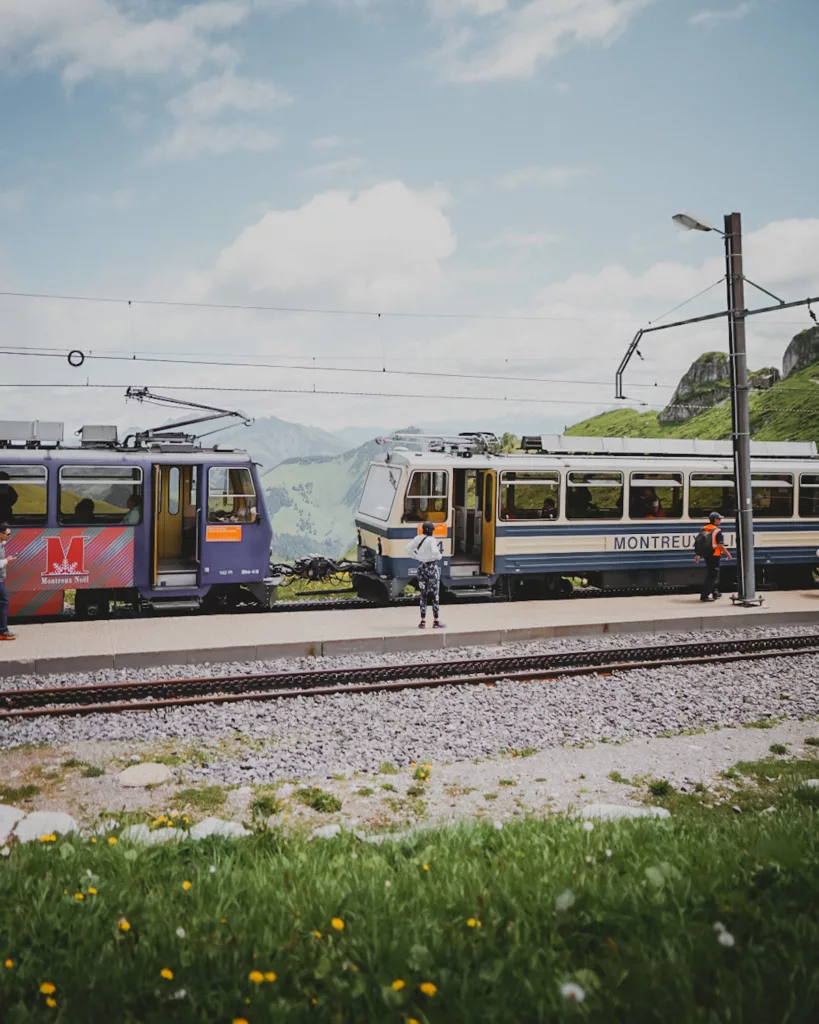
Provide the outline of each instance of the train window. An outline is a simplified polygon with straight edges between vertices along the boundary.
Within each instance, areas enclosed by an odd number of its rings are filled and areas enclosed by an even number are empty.
[[[5,522],[11,525],[35,525],[45,523],[47,512],[47,469],[41,466],[27,466],[5,465],[0,467],[0,522]]]
[[[683,500],[683,475],[679,473],[636,472],[631,474],[629,497],[629,514],[631,519],[678,519],[682,518]]]
[[[134,525],[141,520],[142,498],[142,470],[138,467],[112,466],[62,466],[59,472],[59,522],[64,525]]]
[[[436,522],[445,522],[448,514],[448,473],[441,471],[416,471],[412,474],[405,498],[403,520],[413,522],[431,521]]]
[[[703,474],[692,473],[690,477],[689,498],[689,516],[693,519],[703,519],[708,517],[711,512],[719,512],[724,518],[734,519],[736,514],[736,500],[735,483],[729,472],[713,474],[701,473]]]
[[[372,465],[369,469],[359,506],[359,513],[387,522],[393,506],[400,477],[400,471],[386,466]]]
[[[802,474],[800,478],[799,509],[799,515],[804,518],[819,519],[819,475]]]
[[[767,473],[763,475],[752,475],[752,501],[754,518],[792,518],[794,505],[794,496],[793,477],[789,474],[779,474]]]
[[[568,519],[621,519],[623,514],[623,474],[618,472],[598,472],[592,473],[570,472],[568,476],[566,514]]]
[[[504,521],[515,520],[538,520],[553,521],[557,519],[559,512],[560,474],[547,472],[508,472],[501,473],[500,493],[500,519]]]
[[[257,521],[258,517],[255,488],[250,470],[245,467],[211,467],[208,472],[208,523],[248,523]]]
[[[168,511],[169,515],[177,515],[179,511],[180,501],[180,472],[178,467],[171,467],[169,472],[168,493]]]

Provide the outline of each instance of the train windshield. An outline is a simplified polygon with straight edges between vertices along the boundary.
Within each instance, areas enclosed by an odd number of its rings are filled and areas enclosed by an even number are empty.
[[[359,507],[359,512],[364,515],[384,521],[388,519],[392,509],[398,485],[400,474],[397,470],[381,465],[372,465],[369,469]]]
[[[211,467],[208,473],[208,523],[247,523],[257,521],[258,515],[255,488],[250,470],[245,467]]]

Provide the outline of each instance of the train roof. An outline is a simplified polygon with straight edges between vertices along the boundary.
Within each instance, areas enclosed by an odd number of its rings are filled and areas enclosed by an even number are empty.
[[[219,462],[231,457],[244,462],[251,461],[247,450],[231,445],[215,445],[211,447],[201,447],[185,435],[172,434],[159,438],[144,438],[137,434],[120,443],[116,425],[84,425],[77,433],[81,439],[79,444],[64,445],[64,423],[37,421],[0,421],[0,461],[17,461],[26,462],[39,460],[94,463],[103,460],[120,462],[125,460],[178,463],[183,462]]]
[[[374,460],[394,464],[433,467],[457,465],[479,468],[536,469],[582,464],[594,469],[611,468],[621,460],[623,464],[687,468],[693,465],[728,469],[733,463],[733,446],[731,441],[664,438],[618,438],[557,435],[523,435],[518,452],[499,453],[497,438],[490,433],[473,433],[452,436],[399,434],[387,439],[378,439],[380,443],[398,443],[392,450]],[[751,442],[751,457],[757,465],[763,464],[768,469],[792,467],[794,463],[808,465],[819,462],[816,442]]]

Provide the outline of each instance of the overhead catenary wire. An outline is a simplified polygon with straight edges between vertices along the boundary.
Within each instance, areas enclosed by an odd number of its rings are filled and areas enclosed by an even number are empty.
[[[598,398],[569,400],[544,397],[533,398],[503,395],[445,395],[385,392],[351,391],[327,389],[192,385],[174,385],[158,383],[142,385],[152,390],[183,392],[213,392],[255,394],[283,394],[402,399],[441,399],[459,401],[502,402],[506,404],[524,403],[545,405],[562,404],[593,406],[608,406],[621,411],[625,406]],[[95,390],[127,390],[130,384],[93,383],[16,383],[0,382],[0,389],[40,389],[47,390],[78,389]],[[787,407],[770,407],[763,412],[793,412],[803,408],[814,408],[814,402],[807,401]],[[664,405],[633,400],[638,408],[649,410],[662,410]],[[700,411],[713,411],[717,405],[694,405],[686,403],[686,407]]]
[[[638,318],[615,318],[608,316],[587,317],[569,316],[550,316],[538,314],[504,314],[459,312],[356,309],[286,306],[245,303],[225,303],[188,300],[129,298],[113,296],[76,295],[64,293],[35,292],[0,290],[0,297],[53,301],[118,305],[129,307],[143,306],[281,313],[372,318],[428,319],[494,321],[639,324],[646,322]],[[694,296],[680,305],[684,305],[699,296]],[[780,321],[797,324],[803,321]]]
[[[89,350],[83,353],[87,359],[133,363],[140,362],[192,366],[230,368],[274,369],[312,372],[316,371],[346,373],[365,373],[369,374],[477,380],[609,386],[610,381],[603,381],[525,376],[483,374],[421,370],[402,370],[385,368],[320,366],[313,363],[307,365],[231,360],[174,358],[165,356],[151,356],[137,353],[127,354],[100,353]],[[69,353],[68,349],[29,348],[0,346],[0,354],[11,356],[65,359]],[[651,383],[633,385],[643,387],[672,389],[677,385]]]

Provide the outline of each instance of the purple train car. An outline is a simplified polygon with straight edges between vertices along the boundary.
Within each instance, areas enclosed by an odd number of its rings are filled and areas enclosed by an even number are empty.
[[[191,435],[148,432],[118,442],[116,427],[83,427],[80,446],[64,447],[62,423],[0,423],[0,521],[9,521],[13,532],[6,553],[17,557],[7,568],[11,616],[55,615],[63,610],[66,591],[75,591],[75,613],[82,618],[105,617],[114,602],[132,606],[135,611],[212,609],[228,611],[243,602],[268,608],[275,592],[270,583],[271,526],[265,508],[257,468],[246,452],[230,446],[198,447]]]

